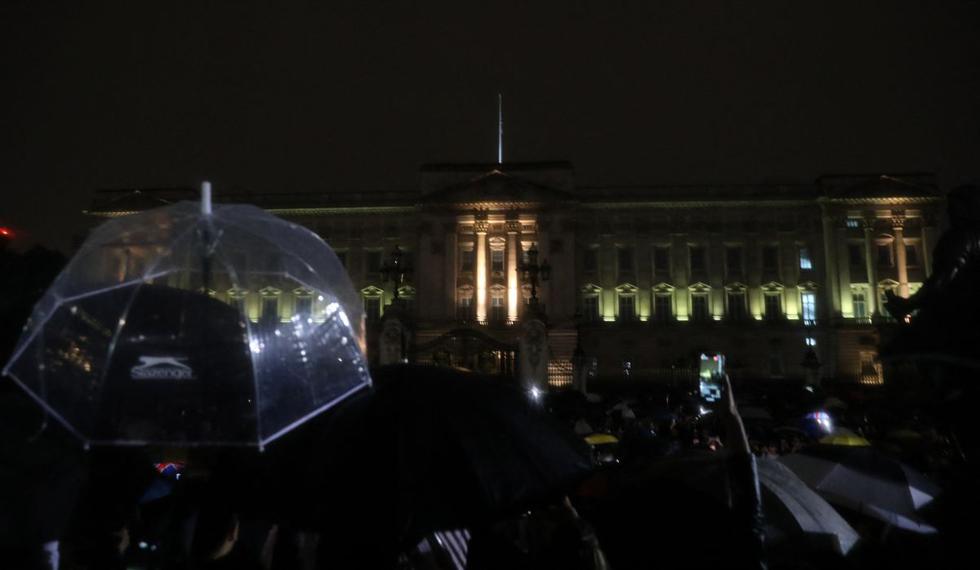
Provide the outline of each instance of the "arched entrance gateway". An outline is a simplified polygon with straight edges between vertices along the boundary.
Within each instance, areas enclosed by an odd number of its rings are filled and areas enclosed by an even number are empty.
[[[481,373],[512,378],[516,376],[518,351],[517,345],[498,340],[483,332],[472,328],[459,328],[447,332],[433,340],[416,346],[413,351],[412,359],[417,362],[460,368]]]

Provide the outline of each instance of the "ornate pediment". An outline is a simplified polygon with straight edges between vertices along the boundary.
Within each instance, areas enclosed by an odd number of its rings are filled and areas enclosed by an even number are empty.
[[[510,174],[497,170],[492,170],[473,179],[431,192],[423,200],[424,204],[445,205],[462,210],[508,209],[518,207],[559,203],[565,203],[575,199],[571,193],[553,188]]]

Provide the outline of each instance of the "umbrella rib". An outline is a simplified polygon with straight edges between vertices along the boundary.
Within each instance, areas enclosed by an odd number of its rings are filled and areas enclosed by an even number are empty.
[[[370,387],[368,384],[362,383],[344,393],[334,398],[326,404],[310,412],[277,431],[266,439],[260,439],[260,447],[272,442],[313,417],[342,402],[349,396],[360,390]]]
[[[260,451],[263,447],[262,438],[262,420],[260,404],[260,397],[258,383],[258,373],[259,369],[257,365],[255,353],[251,350],[251,342],[253,337],[251,324],[247,314],[241,315],[245,328],[247,351],[252,367],[253,390],[255,401],[256,437]],[[213,250],[216,259],[222,264],[231,277],[233,287],[237,289],[241,284],[237,272],[232,264],[227,261],[222,253],[218,251],[216,243]]]

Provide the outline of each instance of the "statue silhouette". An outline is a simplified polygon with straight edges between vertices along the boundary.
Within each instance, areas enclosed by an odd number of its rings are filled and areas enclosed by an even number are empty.
[[[948,196],[948,211],[950,226],[940,237],[933,254],[933,271],[918,292],[908,298],[897,297],[891,292],[887,293],[886,310],[898,319],[912,314],[911,324],[903,328],[893,340],[881,349],[881,358],[886,361],[908,360],[950,364],[954,366],[980,370],[980,270],[980,187],[964,186],[952,190]]]

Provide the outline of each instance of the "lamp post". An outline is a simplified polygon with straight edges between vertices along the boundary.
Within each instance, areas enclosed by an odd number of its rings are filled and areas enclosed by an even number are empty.
[[[532,306],[537,306],[538,302],[537,295],[537,288],[540,279],[541,282],[550,280],[551,268],[546,259],[539,264],[538,259],[539,253],[537,249],[536,244],[532,244],[530,248],[527,252],[527,262],[520,264],[519,268],[523,276],[524,281],[528,282],[531,286],[531,296],[529,302]]]
[[[395,286],[394,289],[394,300],[396,303],[399,299],[399,288],[413,272],[413,268],[405,263],[404,255],[397,244],[391,254],[390,263],[386,261],[382,264],[381,271],[381,275],[384,282],[393,281]]]
[[[399,347],[399,361],[407,362],[405,330],[405,311],[400,300],[399,288],[413,274],[413,268],[405,262],[404,254],[397,244],[391,254],[390,261],[385,261],[380,269],[383,282],[393,281],[394,285],[394,291],[392,304],[397,324]]]

